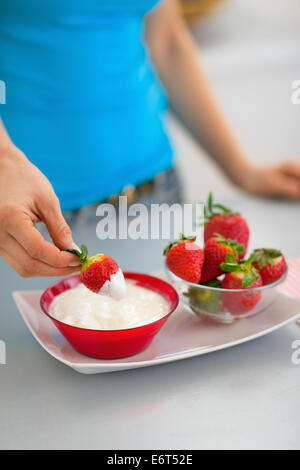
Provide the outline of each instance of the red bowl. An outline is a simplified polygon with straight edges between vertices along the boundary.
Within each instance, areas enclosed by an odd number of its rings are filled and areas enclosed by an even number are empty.
[[[135,281],[136,285],[147,288],[158,293],[168,302],[169,310],[167,314],[158,320],[139,327],[117,330],[98,330],[86,329],[69,325],[62,322],[51,316],[49,312],[51,303],[56,296],[68,290],[77,286],[80,282],[80,277],[77,275],[61,280],[45,290],[41,297],[40,302],[43,311],[53,322],[67,340],[78,352],[91,357],[105,359],[113,359],[131,356],[140,352],[148,346],[171,314],[176,308],[179,301],[179,297],[175,289],[168,283],[158,278],[146,274],[130,272],[124,272],[125,278]]]

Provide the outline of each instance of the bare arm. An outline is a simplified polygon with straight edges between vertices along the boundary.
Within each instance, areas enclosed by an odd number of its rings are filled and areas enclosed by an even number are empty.
[[[55,276],[71,274],[79,268],[70,266],[77,262],[74,256],[61,250],[72,246],[73,242],[71,232],[62,215],[59,202],[48,180],[25,156],[11,141],[0,119],[0,254],[22,277],[37,276]],[[44,221],[55,244],[46,241],[35,227],[33,222]]]
[[[285,196],[292,198],[300,198],[300,165],[299,160],[268,168],[254,166],[229,126],[216,100],[208,79],[202,66],[199,61],[199,55],[195,43],[184,22],[177,0],[165,0],[161,6],[148,16],[146,32],[146,39],[150,47],[151,57],[163,84],[168,92],[171,104],[194,136],[234,183],[249,191],[266,195]]]

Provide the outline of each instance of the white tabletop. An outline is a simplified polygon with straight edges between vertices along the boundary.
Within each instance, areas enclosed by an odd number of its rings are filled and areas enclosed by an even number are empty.
[[[55,361],[34,340],[21,319],[11,297],[12,290],[45,288],[53,279],[21,279],[0,259],[1,282],[0,287],[1,308],[0,321],[0,339],[5,341],[7,348],[7,365],[0,365],[0,449],[26,448],[75,449],[141,449],[278,448],[299,448],[300,422],[300,367],[291,364],[292,342],[300,337],[300,327],[293,323],[267,336],[231,349],[196,358],[150,368],[93,376],[83,376]],[[252,227],[252,245],[263,244],[282,248],[289,258],[300,255],[299,238],[300,227],[299,204],[291,204],[275,201],[269,201],[238,194],[219,174],[216,192],[224,197],[223,203],[232,204],[243,212]],[[298,126],[294,121],[296,111],[289,102],[280,102],[285,114],[281,116],[278,110],[272,115],[272,109],[258,100],[257,106],[264,115],[269,137],[264,141],[258,128],[259,143],[255,138],[253,114],[247,114],[229,83],[218,84],[217,73],[213,68],[213,47],[208,45],[205,52],[212,76],[233,121],[237,123],[240,114],[239,126],[247,145],[254,151],[260,147],[265,151],[266,161],[283,149],[300,153]],[[101,251],[108,252],[118,259],[123,268],[149,272],[160,269],[162,262],[161,253],[166,241],[123,241],[119,242],[101,242]],[[206,192],[214,174],[211,164],[195,162],[195,147],[174,124],[179,154],[185,149],[185,159],[199,169],[199,180],[187,170],[185,175],[189,182],[189,199],[201,198]],[[87,243],[92,252],[100,248],[94,228],[82,227],[75,232],[75,240]],[[258,73],[257,86],[261,93],[268,86]],[[271,134],[271,116],[276,126],[281,122],[282,128]],[[272,85],[280,88],[280,76]],[[294,69],[293,54],[290,59],[290,69]],[[281,86],[287,78],[283,72]]]

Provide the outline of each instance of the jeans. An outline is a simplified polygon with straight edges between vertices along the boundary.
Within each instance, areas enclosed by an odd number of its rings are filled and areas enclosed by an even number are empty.
[[[159,175],[155,178],[153,186],[150,192],[137,198],[133,203],[140,203],[149,206],[152,204],[158,204],[165,203],[170,204],[183,202],[183,192],[180,177],[177,168],[173,168]],[[72,229],[83,224],[90,225],[95,223],[96,219],[96,208],[102,202],[98,202],[84,207],[78,210],[70,211],[64,211],[63,214],[67,222]]]

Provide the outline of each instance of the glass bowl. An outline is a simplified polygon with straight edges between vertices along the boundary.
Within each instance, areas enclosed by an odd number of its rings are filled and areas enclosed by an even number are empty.
[[[124,272],[125,279],[134,281],[137,285],[154,291],[164,297],[169,306],[168,313],[161,318],[153,322],[140,326],[128,329],[110,330],[95,330],[82,328],[69,325],[56,319],[49,314],[51,303],[56,296],[64,292],[77,286],[80,282],[80,276],[76,275],[63,279],[47,288],[43,293],[40,300],[40,304],[43,312],[48,316],[70,344],[79,352],[88,356],[101,359],[113,359],[127,357],[139,353],[147,347],[178,305],[179,297],[175,289],[167,282],[155,277],[146,274],[130,272]]]
[[[217,322],[230,324],[237,320],[258,314],[264,311],[275,301],[278,294],[277,286],[284,281],[287,275],[287,267],[284,275],[274,283],[260,287],[244,289],[225,289],[187,282],[174,274],[165,266],[168,277],[180,295],[185,305],[194,313],[199,316],[213,320]]]

